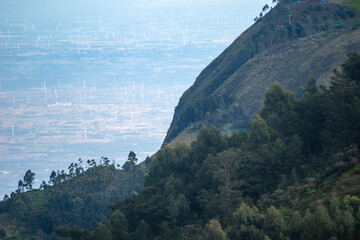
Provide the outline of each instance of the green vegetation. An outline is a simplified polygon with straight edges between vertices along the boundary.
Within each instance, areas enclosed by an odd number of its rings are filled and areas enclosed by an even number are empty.
[[[339,2],[346,5],[350,6],[359,10],[360,10],[360,1],[358,0],[332,0],[335,2]]]
[[[98,164],[94,159],[88,160],[86,166],[80,158],[77,163],[71,163],[67,172],[63,171],[52,172],[48,184],[44,181],[39,189],[32,190],[35,173],[30,170],[27,171],[17,190],[0,202],[0,227],[0,235],[5,232],[9,238],[19,238],[28,237],[36,235],[40,239],[54,239],[53,229],[58,226],[62,226],[73,227],[81,229],[90,227],[92,223],[100,222],[110,212],[108,206],[110,204],[124,199],[140,192],[143,186],[145,172],[149,165],[149,158],[142,164],[136,165],[136,154],[131,151],[128,160],[124,165],[122,170],[116,169],[114,164],[110,164],[110,160],[106,158],[102,158]],[[24,192],[25,188],[30,191]]]
[[[57,235],[74,239],[108,239],[360,239],[360,162],[360,121],[360,56],[354,52],[341,67],[341,71],[335,70],[329,87],[317,87],[315,78],[311,77],[304,91],[302,99],[298,99],[289,91],[284,90],[278,82],[274,83],[266,93],[264,106],[250,122],[248,132],[238,132],[228,137],[223,135],[214,127],[202,128],[194,142],[189,145],[164,146],[153,158],[149,172],[145,177],[144,189],[137,195],[111,206],[112,213],[99,224],[87,230],[62,227],[55,229]]]
[[[39,191],[32,189],[35,174],[29,169],[18,185],[18,189],[0,203],[0,238],[11,239],[55,239],[59,236],[66,239],[268,239],[360,239],[360,121],[360,56],[355,53],[350,54],[339,70],[335,70],[330,78],[329,70],[340,65],[349,50],[360,51],[359,30],[359,14],[357,10],[343,5],[344,1],[326,1],[325,5],[316,0],[304,0],[290,6],[294,1],[283,0],[274,8],[264,15],[201,73],[195,83],[182,97],[165,141],[172,144],[165,144],[153,157],[138,165],[135,152],[130,152],[126,162],[119,171],[106,157],[99,163],[89,159],[86,166],[81,159],[69,166],[68,171],[52,171],[48,184],[44,180]],[[198,137],[190,145],[174,143],[181,139],[192,139],[193,135]],[[262,13],[268,12],[268,8],[264,7]],[[239,129],[247,130],[234,132]]]
[[[354,7],[355,7],[360,10],[360,1],[358,0],[353,0],[349,3]]]
[[[350,6],[346,5],[342,1],[337,4],[329,0],[323,3],[318,0],[312,0],[300,1],[290,7],[295,0],[282,0],[252,26],[244,32],[219,56],[206,67],[197,78],[194,84],[183,94],[175,111],[174,117],[164,142],[173,145],[178,142],[194,140],[202,127],[214,125],[224,134],[229,135],[235,131],[247,129],[249,123],[253,116],[263,105],[265,93],[276,80],[285,88],[293,92],[296,97],[301,97],[308,78],[311,73],[317,78],[319,84],[328,85],[332,69],[340,66],[349,51],[360,52],[360,27],[359,11]]]
[[[0,228],[0,239],[3,238],[7,237],[6,236],[6,233],[4,229]]]

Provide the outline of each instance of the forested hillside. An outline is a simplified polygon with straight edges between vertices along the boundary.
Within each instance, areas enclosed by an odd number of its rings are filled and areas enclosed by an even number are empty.
[[[340,66],[349,52],[360,52],[360,18],[357,1],[352,1],[353,5],[345,4],[350,1],[330,0],[323,1],[315,0],[282,0],[267,13],[266,6],[253,25],[239,36],[227,49],[207,66],[200,74],[193,85],[183,94],[175,111],[174,117],[165,139],[165,143],[188,142],[194,139],[201,127],[213,125],[220,129],[222,133],[230,135],[234,131],[246,129],[250,120],[263,104],[265,94],[274,81],[278,81],[285,88],[293,92],[297,97],[301,97],[302,93],[310,74],[314,75],[320,84],[328,84],[332,69]]]
[[[68,172],[62,171],[53,172],[48,183],[43,183],[40,190],[32,190],[32,171],[26,173],[17,190],[0,202],[0,238],[9,239],[125,239],[129,240],[154,239],[302,239],[360,239],[360,55],[360,18],[357,1],[332,0],[281,0],[276,7],[256,18],[255,24],[245,32],[201,73],[192,87],[186,91],[180,100],[163,146],[155,155],[137,166],[136,153],[130,152],[127,161],[120,171],[105,157],[100,164],[91,159],[84,164],[81,160],[69,166]]]
[[[108,158],[102,158],[100,162],[93,160],[89,160],[85,164],[80,158],[78,162],[70,164],[68,172],[62,171],[52,172],[48,184],[44,181],[39,189],[33,189],[29,186],[28,175],[26,173],[23,180],[19,180],[19,188],[9,196],[5,196],[4,201],[0,202],[0,231],[3,230],[9,239],[21,239],[25,237],[27,239],[37,235],[37,239],[56,239],[53,233],[53,229],[58,226],[66,226],[71,227],[76,226],[80,229],[87,228],[96,223],[101,221],[105,216],[109,214],[109,204],[122,200],[141,191],[143,187],[144,176],[150,164],[149,158],[142,164],[136,165],[137,158],[135,152],[130,152],[127,162],[122,166],[122,170],[116,169],[115,164],[110,162]],[[31,172],[31,175],[34,176],[30,169],[27,173]]]
[[[296,98],[292,92],[284,90],[278,82],[274,83],[266,93],[264,106],[250,122],[248,132],[241,131],[228,137],[223,135],[215,127],[203,128],[191,146],[179,145],[172,147],[164,146],[154,157],[148,174],[145,178],[145,186],[140,194],[113,205],[111,215],[101,223],[84,232],[74,228],[56,228],[57,235],[74,239],[302,239],[360,239],[360,148],[360,64],[360,56],[353,52],[339,70],[334,70],[329,87],[317,87],[315,77],[309,79],[301,99]]]

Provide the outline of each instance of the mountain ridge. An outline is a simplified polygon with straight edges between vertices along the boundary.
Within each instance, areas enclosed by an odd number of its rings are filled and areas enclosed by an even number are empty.
[[[191,142],[202,126],[214,125],[227,135],[239,130],[246,129],[251,118],[263,104],[264,94],[274,81],[278,81],[297,96],[301,96],[301,92],[311,74],[317,78],[319,84],[325,84],[333,69],[339,66],[345,60],[347,52],[360,52],[360,40],[356,37],[360,35],[358,14],[357,10],[328,1],[324,3],[314,0],[305,0],[289,8],[291,1],[282,1],[267,14],[245,31],[226,49],[201,72],[192,86],[181,97],[166,137],[164,141],[173,145],[178,142]],[[291,21],[286,17],[290,11],[292,15]]]

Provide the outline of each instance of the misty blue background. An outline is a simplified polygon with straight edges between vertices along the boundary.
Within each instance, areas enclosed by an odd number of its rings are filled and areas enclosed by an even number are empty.
[[[106,156],[121,166],[130,150],[135,151],[140,161],[158,150],[164,138],[179,97],[193,83],[200,72],[252,23],[265,4],[272,1],[227,1],[189,0],[175,1],[141,1],[39,1],[1,0],[0,6],[0,196],[15,190],[19,181],[27,169],[34,170],[37,181],[48,180],[51,170],[64,169],[79,158],[88,159]]]

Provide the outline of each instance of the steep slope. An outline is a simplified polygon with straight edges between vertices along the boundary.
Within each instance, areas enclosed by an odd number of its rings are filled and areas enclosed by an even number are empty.
[[[219,130],[213,127],[201,129],[196,139],[191,145],[179,144],[172,147],[164,146],[153,157],[149,171],[145,178],[144,189],[138,195],[111,206],[112,213],[98,225],[84,231],[72,228],[61,227],[54,230],[59,236],[74,239],[171,239],[178,240],[201,239],[215,239],[230,240],[247,239],[251,240],[280,239],[305,240],[312,239],[360,239],[360,121],[360,54],[348,54],[348,58],[333,75],[328,88],[317,88],[315,79],[311,78],[307,83],[302,99],[297,98],[277,82],[273,84],[265,94],[264,106],[250,122],[248,132],[241,131],[228,137],[221,134]]]
[[[326,84],[326,80],[334,68],[339,66],[344,60],[348,52],[360,52],[360,45],[359,12],[354,8],[342,5],[337,1],[301,0],[296,4],[290,5],[295,1],[283,0],[277,6],[243,33],[219,56],[207,67],[200,74],[193,85],[183,94],[175,111],[174,117],[164,142],[171,143],[193,140],[202,126],[214,125],[226,134],[246,128],[252,115],[262,106],[265,92],[274,81],[280,82],[284,87],[299,96],[310,74],[314,75],[320,84]]]

